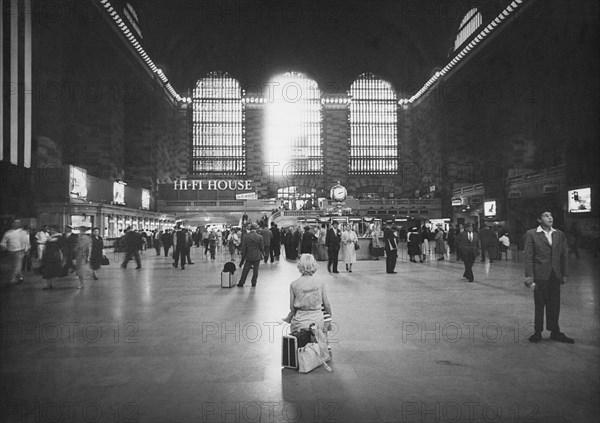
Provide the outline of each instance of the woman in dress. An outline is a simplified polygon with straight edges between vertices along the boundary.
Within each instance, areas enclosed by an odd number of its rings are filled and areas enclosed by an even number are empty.
[[[64,270],[66,262],[66,258],[63,253],[64,246],[63,243],[63,237],[56,226],[53,225],[49,227],[49,235],[46,244],[45,253],[42,258],[41,263],[42,278],[46,281],[46,285],[43,290],[53,289],[53,282],[54,278],[65,276]]]
[[[298,262],[297,267],[301,274],[300,278],[292,282],[290,286],[290,314],[283,320],[291,322],[290,332],[292,332],[302,329],[308,330],[313,323],[317,325],[320,329],[326,331],[327,329],[324,324],[324,312],[331,316],[331,306],[328,299],[325,287],[324,281],[318,278],[312,277],[318,268],[317,262],[311,254],[302,254]]]
[[[90,266],[92,270],[92,277],[94,280],[98,280],[97,274],[96,272],[100,269],[103,256],[103,240],[100,236],[100,229],[96,227],[92,229],[92,242],[90,258]]]
[[[341,243],[343,247],[344,251],[344,259],[346,266],[346,270],[351,273],[352,271],[352,266],[356,261],[356,254],[355,245],[358,245],[358,237],[356,233],[349,224],[346,229],[342,234],[341,239]]]

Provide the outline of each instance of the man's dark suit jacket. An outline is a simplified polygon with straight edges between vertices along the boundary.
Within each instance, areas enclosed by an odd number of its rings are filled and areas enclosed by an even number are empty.
[[[565,234],[561,230],[556,230],[552,234],[552,245],[550,245],[544,232],[537,232],[537,228],[528,230],[525,236],[525,247],[524,251],[525,273],[526,277],[532,277],[536,280],[544,281],[549,280],[552,270],[554,270],[556,277],[560,279],[564,276],[568,276],[568,268],[567,243]]]
[[[387,227],[383,229],[384,237],[385,250],[389,253],[392,250],[397,250],[397,242],[396,238],[392,229],[388,227]]]
[[[327,230],[326,239],[326,244],[328,248],[334,248],[334,247],[338,249],[340,248],[341,238],[341,233],[338,228],[337,234],[333,227]]]
[[[479,246],[480,242],[478,234],[474,232],[471,232],[473,241],[469,241],[467,231],[462,231],[457,237],[456,242],[463,258],[469,254],[473,254],[475,257],[479,255],[480,251],[480,247]]]
[[[264,246],[263,241],[263,237],[254,231],[251,231],[244,236],[241,246],[241,252],[246,261],[258,261],[263,259]]]

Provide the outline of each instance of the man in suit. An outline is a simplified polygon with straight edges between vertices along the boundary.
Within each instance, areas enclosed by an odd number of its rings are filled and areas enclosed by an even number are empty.
[[[244,265],[239,283],[236,285],[239,287],[243,287],[245,283],[248,274],[251,267],[253,268],[253,273],[251,283],[253,288],[256,286],[259,273],[259,267],[260,263],[263,258],[264,248],[264,244],[263,237],[257,233],[258,226],[255,222],[250,225],[250,232],[245,235],[242,240],[241,249]]]
[[[477,233],[473,233],[473,225],[469,223],[464,225],[465,230],[458,235],[456,241],[458,250],[463,261],[465,269],[463,275],[469,282],[473,282],[474,278],[472,267],[475,260],[479,253],[479,245],[480,241]]]
[[[269,254],[270,252],[270,260],[272,264],[274,260],[279,261],[280,256],[280,252],[281,240],[280,232],[275,222],[271,222],[271,228],[270,230],[272,235],[271,240],[270,249]]]
[[[574,340],[568,337],[560,331],[559,325],[560,299],[560,285],[567,282],[568,266],[567,242],[565,234],[561,231],[553,228],[553,217],[550,211],[543,211],[537,216],[540,224],[537,228],[527,231],[525,238],[524,258],[525,266],[526,285],[530,286],[532,282],[535,283],[534,294],[535,313],[534,328],[534,334],[528,339],[532,342],[538,342],[542,339],[541,335],[543,330],[544,308],[546,313],[546,328],[551,332],[550,339],[560,342],[573,344]]]
[[[267,227],[266,223],[263,221],[261,221],[260,224],[261,229],[258,231],[263,238],[264,246],[263,252],[264,250],[264,263],[267,263],[271,254],[271,250],[272,232]]]
[[[331,228],[327,231],[326,238],[326,243],[328,251],[328,272],[338,273],[338,256],[340,248],[341,242],[341,233],[338,228],[340,222],[334,221]]]
[[[391,222],[386,222],[383,229],[384,239],[384,243],[386,254],[386,273],[391,274],[398,273],[394,270],[396,265],[398,248],[397,247],[397,240],[393,230],[389,224]]]

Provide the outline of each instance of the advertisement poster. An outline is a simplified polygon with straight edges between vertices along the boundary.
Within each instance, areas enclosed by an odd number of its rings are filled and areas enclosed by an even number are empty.
[[[85,199],[87,196],[87,170],[74,166],[70,166],[69,196],[72,198],[78,198]]]
[[[588,187],[575,190],[568,191],[568,209],[570,213],[586,213],[591,212],[592,208],[591,199],[591,188]]]

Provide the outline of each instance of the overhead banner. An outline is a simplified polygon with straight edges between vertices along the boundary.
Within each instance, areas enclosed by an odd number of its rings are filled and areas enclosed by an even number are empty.
[[[257,196],[255,192],[250,193],[236,194],[236,200],[256,200],[257,198]]]

